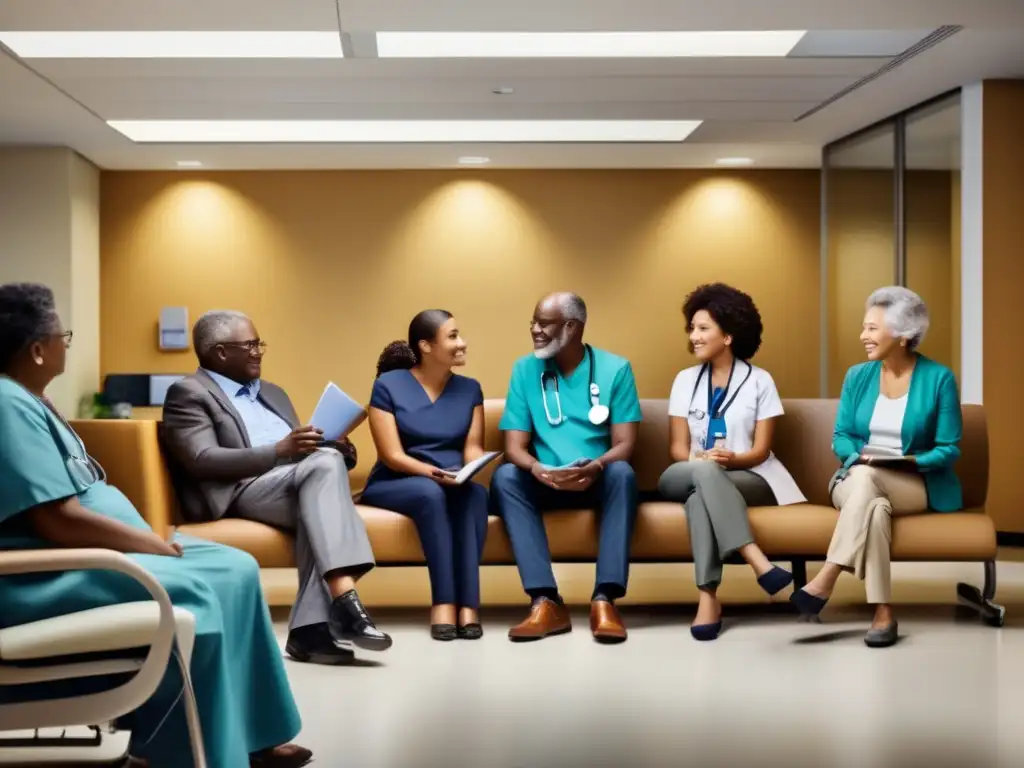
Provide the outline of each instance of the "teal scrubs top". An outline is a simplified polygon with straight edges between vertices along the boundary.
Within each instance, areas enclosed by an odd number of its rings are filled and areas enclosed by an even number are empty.
[[[554,363],[529,355],[518,360],[513,368],[500,429],[504,431],[519,431],[532,433],[532,452],[541,463],[552,466],[563,466],[579,459],[596,460],[611,448],[611,425],[643,421],[634,375],[629,360],[593,347],[594,380],[600,390],[599,403],[609,408],[611,414],[605,423],[598,425],[590,423],[589,414],[592,406],[589,390],[591,362],[588,354],[568,377],[564,377]],[[541,379],[545,370],[550,372],[546,382],[547,414],[545,408]],[[562,423],[554,425],[547,419],[558,420],[559,400],[563,417]],[[559,396],[555,396],[556,378]]]

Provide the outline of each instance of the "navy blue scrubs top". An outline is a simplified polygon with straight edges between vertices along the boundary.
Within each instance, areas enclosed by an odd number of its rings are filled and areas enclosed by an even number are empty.
[[[463,464],[464,447],[472,422],[474,409],[484,402],[481,385],[475,379],[453,374],[438,399],[432,403],[424,388],[409,370],[395,370],[383,374],[375,381],[370,400],[370,407],[394,414],[403,450],[411,457],[441,469],[460,468]],[[405,477],[404,473],[395,472],[378,460],[368,477],[368,483]]]

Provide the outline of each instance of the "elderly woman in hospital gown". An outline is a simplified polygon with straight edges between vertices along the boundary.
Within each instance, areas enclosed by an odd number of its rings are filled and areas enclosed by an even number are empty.
[[[89,457],[82,442],[46,398],[43,390],[62,372],[72,333],[61,326],[51,290],[37,284],[0,285],[0,549],[63,547],[98,547],[126,552],[164,585],[173,603],[195,614],[197,634],[191,665],[209,765],[219,768],[289,768],[309,762],[310,751],[287,743],[299,733],[300,721],[260,587],[258,566],[251,556],[235,549],[181,536],[168,543],[155,534],[121,491],[106,483],[103,469]],[[52,574],[0,577],[0,628],[111,604],[150,599],[143,587],[124,575],[99,571],[74,571]],[[183,709],[179,699],[182,679],[171,667],[154,697],[126,719],[132,730],[132,755],[155,768],[187,768],[192,764]],[[0,702],[59,697],[111,687],[121,680],[91,679],[32,686],[8,686],[0,689]]]

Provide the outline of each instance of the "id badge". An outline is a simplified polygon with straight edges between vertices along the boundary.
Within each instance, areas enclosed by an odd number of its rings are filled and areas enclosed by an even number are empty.
[[[726,427],[724,416],[716,419],[710,419],[707,430],[705,444],[708,450],[718,447],[725,449]]]

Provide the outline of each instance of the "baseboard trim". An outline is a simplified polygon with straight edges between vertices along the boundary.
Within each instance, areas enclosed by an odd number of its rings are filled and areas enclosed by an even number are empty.
[[[997,544],[1001,547],[1019,547],[1024,548],[1024,533],[1012,532],[997,532]]]

